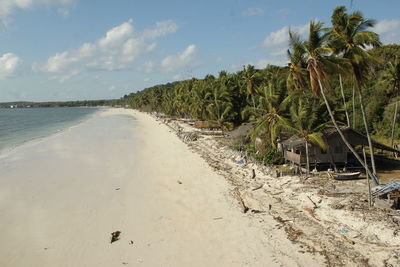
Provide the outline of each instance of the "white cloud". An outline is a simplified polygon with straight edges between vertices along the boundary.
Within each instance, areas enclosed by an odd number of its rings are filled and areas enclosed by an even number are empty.
[[[152,80],[148,77],[146,77],[145,79],[144,77],[144,82],[148,82]]]
[[[98,39],[98,44],[101,49],[108,49],[113,48],[117,46],[119,46],[131,36],[134,30],[133,26],[132,25],[132,21],[131,19],[126,22],[125,22],[120,25],[113,28],[108,31],[107,31],[106,35],[99,40]]]
[[[394,19],[390,20],[383,20],[378,22],[372,30],[379,34],[382,42],[386,44],[393,43],[398,43],[400,40],[400,20],[397,20]]]
[[[196,50],[196,45],[192,44],[191,44],[183,51],[175,55],[171,55],[164,58],[161,63],[161,67],[164,72],[171,72],[183,67],[187,66],[193,63],[194,58],[194,54]]]
[[[145,30],[143,34],[144,38],[154,39],[155,38],[167,35],[167,34],[176,32],[178,28],[178,25],[171,20],[167,20],[165,21],[157,22],[156,25],[156,27],[152,29]]]
[[[15,75],[15,74],[18,70],[21,64],[22,60],[16,55],[12,53],[7,53],[1,56],[0,57],[0,80],[6,79]]]
[[[40,65],[36,63],[31,67],[35,71],[41,71],[54,74],[51,78],[57,79],[58,76],[60,82],[80,73],[85,70],[97,70],[116,71],[131,68],[136,59],[155,50],[157,44],[153,39],[173,32],[177,30],[178,26],[170,20],[163,22],[157,22],[154,28],[145,30],[141,32],[135,30],[131,19],[107,31],[104,36],[92,43],[84,43],[78,49],[65,51],[57,54],[49,58],[45,63]],[[154,64],[145,66],[146,71],[151,72],[154,67]]]
[[[6,25],[10,22],[11,18],[10,18],[13,13],[18,9],[27,9],[31,8],[36,5],[44,5],[48,6],[53,5],[53,6],[58,5],[66,6],[74,2],[74,0],[0,0],[0,22],[1,22]],[[70,12],[65,8],[63,9],[59,9],[59,13],[64,15]]]
[[[289,28],[294,32],[296,32],[303,36],[308,33],[309,29],[309,24],[305,24],[305,25],[294,26],[290,27],[286,26],[276,31],[271,33],[267,36],[263,42],[263,46],[266,47],[276,46],[281,45],[287,45],[289,38]]]
[[[247,9],[243,11],[243,15],[248,16],[258,16],[264,14],[264,10],[261,8],[247,8]]]

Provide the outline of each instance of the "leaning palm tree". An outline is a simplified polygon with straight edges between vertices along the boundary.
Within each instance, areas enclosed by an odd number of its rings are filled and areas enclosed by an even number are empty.
[[[311,21],[310,26],[309,39],[303,44],[307,55],[307,66],[309,73],[311,89],[316,96],[322,96],[333,124],[343,141],[359,162],[365,169],[368,175],[375,177],[359,155],[348,141],[341,130],[334,116],[325,92],[326,90],[332,89],[329,73],[335,73],[344,71],[346,66],[348,65],[346,61],[332,55],[332,49],[325,46],[328,36],[325,34],[321,34],[323,23]],[[374,182],[378,183],[377,180]]]
[[[374,20],[370,19],[365,19],[361,13],[357,11],[347,15],[346,8],[343,6],[339,6],[333,11],[332,18],[332,27],[329,31],[330,40],[329,45],[334,50],[335,54],[339,54],[349,61],[351,77],[359,96],[360,107],[370,150],[373,172],[376,176],[376,170],[374,156],[374,150],[368,126],[367,118],[365,112],[365,108],[363,96],[363,88],[369,73],[368,66],[370,62],[378,61],[365,49],[370,46],[375,47],[381,46],[381,43],[377,34],[368,30],[376,24]]]

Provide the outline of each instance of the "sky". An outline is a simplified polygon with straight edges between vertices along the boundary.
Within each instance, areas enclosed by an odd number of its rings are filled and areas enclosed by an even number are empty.
[[[59,101],[105,99],[113,99],[155,85],[193,77],[202,78],[207,74],[218,75],[218,71],[236,72],[248,63],[262,69],[268,64],[287,65],[286,53],[289,27],[306,37],[308,22],[313,19],[325,22],[329,27],[331,13],[336,6],[345,5],[349,11],[361,11],[366,18],[373,18],[378,22],[373,30],[380,34],[383,44],[400,43],[400,0],[283,0],[279,1],[273,0],[145,0],[0,0],[0,102],[15,101]]]

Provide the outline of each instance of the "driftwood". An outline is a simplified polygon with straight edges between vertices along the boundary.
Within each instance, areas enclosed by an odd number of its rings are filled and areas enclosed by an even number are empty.
[[[252,170],[252,178],[253,180],[256,176],[255,170],[253,168]]]
[[[249,209],[250,208],[246,206],[244,201],[237,187],[236,189],[235,187],[234,191],[237,198],[241,207],[241,209],[243,213],[247,213],[247,212]]]
[[[311,201],[314,206],[314,209],[318,208],[318,207],[314,201],[308,196],[306,197]]]
[[[260,185],[252,189],[252,191],[255,191],[260,189],[265,185],[263,184]]]

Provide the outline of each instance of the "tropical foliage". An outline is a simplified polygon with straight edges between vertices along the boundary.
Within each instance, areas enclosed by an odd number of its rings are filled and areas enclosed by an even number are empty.
[[[372,31],[373,20],[364,18],[360,12],[348,13],[345,7],[339,6],[333,12],[330,25],[310,20],[308,37],[304,38],[297,33],[289,30],[288,65],[283,67],[269,65],[260,70],[249,64],[233,74],[222,70],[217,77],[208,75],[201,79],[192,79],[154,86],[131,94],[123,98],[123,103],[139,110],[162,113],[171,117],[191,118],[197,120],[209,121],[227,131],[245,122],[253,121],[255,126],[252,132],[250,146],[254,146],[255,139],[263,140],[263,155],[276,155],[277,141],[285,135],[294,134],[303,137],[306,141],[324,147],[321,137],[321,131],[328,125],[350,125],[364,134],[390,137],[393,129],[395,138],[400,139],[400,127],[393,127],[394,102],[398,101],[400,90],[400,46],[396,44],[382,45],[377,34]]]

